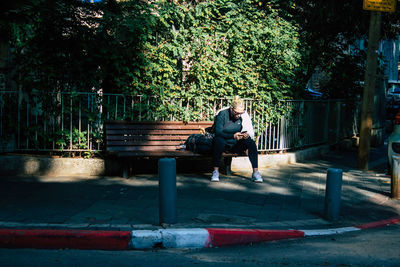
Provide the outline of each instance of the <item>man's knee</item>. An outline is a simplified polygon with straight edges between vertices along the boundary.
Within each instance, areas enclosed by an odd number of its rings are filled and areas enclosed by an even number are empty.
[[[256,148],[256,144],[254,140],[250,138],[246,139],[245,138],[245,143],[247,147],[248,148],[252,148],[250,147],[255,148]]]

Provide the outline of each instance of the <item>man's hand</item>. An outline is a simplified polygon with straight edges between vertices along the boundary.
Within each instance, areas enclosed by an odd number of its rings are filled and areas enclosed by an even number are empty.
[[[236,132],[234,135],[234,139],[238,141],[239,140],[243,139],[247,139],[249,138],[249,134],[246,132],[242,133],[240,132]]]
[[[243,134],[240,132],[236,132],[234,135],[234,139],[238,141],[239,140],[243,138]]]
[[[242,133],[241,132],[242,136],[243,139],[248,139],[250,137],[248,133],[246,132]]]

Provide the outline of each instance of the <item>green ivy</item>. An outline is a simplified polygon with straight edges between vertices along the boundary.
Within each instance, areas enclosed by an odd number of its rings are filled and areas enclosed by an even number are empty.
[[[279,5],[261,3],[253,0],[231,1],[225,0],[203,1],[107,1],[103,4],[89,4],[71,0],[60,1],[37,0],[32,7],[21,10],[22,14],[29,16],[29,23],[14,23],[11,41],[15,49],[16,63],[21,74],[18,79],[24,90],[38,89],[52,91],[62,90],[73,91],[85,91],[102,89],[107,92],[159,97],[163,105],[158,106],[156,110],[161,116],[170,113],[183,113],[183,117],[192,120],[200,119],[196,107],[184,109],[165,102],[172,98],[185,99],[189,101],[193,99],[215,99],[237,95],[259,100],[261,110],[271,111],[270,118],[278,117],[281,111],[278,101],[291,97],[291,88],[295,82],[300,63],[300,46],[297,26],[279,13]]]

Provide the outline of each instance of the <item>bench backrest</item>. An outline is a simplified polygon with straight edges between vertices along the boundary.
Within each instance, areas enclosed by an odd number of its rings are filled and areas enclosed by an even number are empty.
[[[110,152],[131,151],[170,151],[179,150],[181,145],[185,142],[189,135],[194,134],[200,134],[202,129],[212,126],[213,122],[208,121],[204,122],[188,122],[188,123],[172,121],[148,122],[138,122],[116,121],[107,121],[104,126],[105,134],[105,142],[106,150]]]

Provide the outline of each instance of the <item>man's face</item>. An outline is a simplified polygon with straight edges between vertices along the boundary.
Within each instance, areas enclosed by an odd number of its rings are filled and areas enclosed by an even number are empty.
[[[230,109],[231,113],[235,120],[239,119],[240,117],[244,112],[238,112],[234,110],[235,109],[231,107]]]

